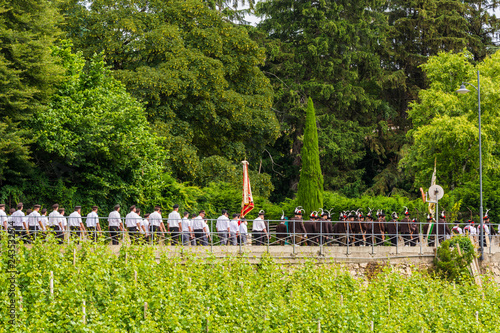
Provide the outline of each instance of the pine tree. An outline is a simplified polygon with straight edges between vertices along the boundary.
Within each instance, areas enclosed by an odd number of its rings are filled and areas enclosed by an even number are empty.
[[[319,208],[323,207],[323,176],[321,170],[319,157],[318,136],[315,111],[313,103],[311,98],[309,98],[307,107],[303,143],[301,154],[302,166],[298,188],[298,193],[297,195],[298,203],[309,213]]]

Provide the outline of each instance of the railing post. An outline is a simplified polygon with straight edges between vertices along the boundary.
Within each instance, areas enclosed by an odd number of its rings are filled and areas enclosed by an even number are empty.
[[[424,254],[422,252],[423,240],[424,238],[422,233],[422,238],[420,238],[420,236],[422,228],[422,222],[419,222],[419,229],[420,231],[418,235],[418,239],[420,246],[420,255]]]
[[[398,250],[399,248],[399,223],[396,218],[395,225],[396,223],[396,254],[400,253],[399,252]]]
[[[264,220],[265,227],[266,226],[268,227],[266,228],[267,244],[267,253],[269,253],[270,237],[270,224],[268,220],[267,226],[266,224]]]
[[[322,257],[323,253],[323,242],[322,229],[322,225],[324,220],[321,217],[320,222],[320,237],[319,241],[320,247],[320,254]]]
[[[374,245],[375,241],[374,234],[374,221],[371,221],[371,233],[372,233],[371,238],[372,252],[372,256],[374,253]]]
[[[212,232],[213,220],[210,220],[211,223],[210,224],[209,234],[211,246],[211,252],[213,255],[213,237]]]
[[[348,219],[347,224],[347,228],[346,233],[347,237],[346,238],[347,250],[346,255],[349,255],[350,254],[349,251],[350,235],[349,237],[350,223],[350,222]]]

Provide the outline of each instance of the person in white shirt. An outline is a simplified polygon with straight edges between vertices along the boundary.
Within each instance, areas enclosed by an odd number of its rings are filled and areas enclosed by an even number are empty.
[[[13,222],[13,226],[15,230],[16,237],[19,241],[20,240],[25,238],[25,233],[28,232],[29,234],[29,230],[27,230],[27,225],[25,221],[25,215],[23,211],[22,212],[23,207],[23,203],[21,201],[17,206],[17,210],[11,215]]]
[[[81,216],[81,206],[76,206],[73,211],[68,217],[68,225],[72,234],[77,236],[75,237],[80,238],[81,238],[83,234],[86,230],[83,224],[83,222]]]
[[[204,246],[208,246],[207,235],[208,231],[208,227],[206,227],[204,222],[205,212],[204,210],[203,210],[199,212],[198,216],[193,219],[192,222],[192,226],[195,237],[195,240],[199,242],[200,245]]]
[[[253,222],[252,232],[252,236],[255,240],[253,245],[264,245],[266,236],[269,237],[267,234],[266,225],[263,219],[264,217],[265,212],[263,210],[259,211],[258,216]]]
[[[62,229],[62,225],[59,224],[59,219],[60,215],[58,211],[59,207],[59,204],[55,203],[57,204],[52,205],[52,207],[53,211],[48,215],[48,228],[54,233],[54,237],[59,240],[57,241],[61,244],[63,240],[62,239],[61,237],[63,236]]]
[[[220,241],[220,245],[227,245],[228,233],[229,223],[228,212],[225,208],[223,211],[222,209],[222,215],[217,218],[216,228]]]
[[[141,222],[141,220],[140,216],[136,213],[137,209],[135,205],[132,205],[129,209],[130,212],[126,215],[125,221],[126,227],[130,236],[131,242],[135,243],[137,240],[138,236],[139,226]]]
[[[193,231],[189,217],[189,214],[186,210],[183,214],[183,217],[181,222],[182,234],[182,243],[184,246],[191,245],[195,245],[194,240],[194,236]]]
[[[149,219],[150,226],[151,230],[151,236],[153,240],[153,243],[157,243],[159,240],[160,236],[157,236],[158,232],[165,234],[166,230],[164,225],[163,220],[161,213],[161,207],[159,206],[155,206],[154,211],[154,212],[150,214]]]
[[[5,211],[5,204],[0,204],[0,225],[3,226],[4,230],[7,231],[8,229],[7,218],[8,220],[7,215]]]
[[[239,228],[240,235],[239,242],[241,245],[245,245],[247,241],[247,236],[248,232],[247,225],[248,223],[246,219],[242,219],[240,223]]]
[[[459,225],[460,221],[454,221],[455,225],[452,229],[452,231],[451,229],[453,235],[459,235],[463,234],[463,230],[462,229]]]
[[[26,242],[27,243],[31,243],[32,238],[34,234],[32,231],[30,233],[29,228],[29,216],[32,212],[32,209],[27,209],[26,212],[25,216],[23,216],[23,220],[24,234],[24,238]]]
[[[65,213],[65,209],[63,208],[59,208],[58,212],[59,214],[58,219],[58,223],[60,227],[60,231],[61,230],[58,236],[60,239],[60,243],[61,245],[64,241],[65,236],[65,232],[68,228],[67,223],[67,219],[64,215]]]
[[[474,221],[470,220],[467,222],[469,223],[468,225],[464,227],[463,231],[466,235],[468,234],[473,236],[477,234],[477,230],[474,225]]]
[[[228,230],[229,232],[229,244],[235,246],[237,245],[237,238],[239,235],[239,227],[238,222],[239,218],[239,214],[235,213],[232,215],[232,219],[229,222]]]
[[[119,245],[118,237],[119,235],[118,229],[119,230],[123,232],[124,230],[123,224],[121,218],[119,211],[120,211],[120,204],[119,206],[118,204],[114,206],[114,210],[109,214],[108,219],[108,226],[112,243],[112,245]]]
[[[86,217],[86,225],[89,235],[90,239],[94,241],[95,242],[99,236],[101,234],[102,230],[100,226],[98,214],[98,206],[92,206],[92,210]]]
[[[28,216],[28,228],[30,232],[31,235],[30,240],[32,241],[36,240],[40,230],[44,230],[41,220],[40,214],[39,211],[41,207],[40,205],[36,204],[33,209],[31,213]]]
[[[150,228],[149,225],[149,218],[150,214],[148,213],[146,213],[140,223],[140,231],[142,235],[145,242],[147,243],[149,239]],[[138,214],[140,217],[140,210],[138,210]]]
[[[173,207],[173,211],[168,215],[167,228],[168,230],[171,234],[172,239],[171,241],[171,245],[177,245],[179,242],[180,231],[181,217],[178,211],[180,206],[176,203]]]

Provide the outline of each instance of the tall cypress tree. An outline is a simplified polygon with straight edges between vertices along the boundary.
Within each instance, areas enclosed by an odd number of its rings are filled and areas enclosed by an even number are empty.
[[[318,136],[315,111],[313,103],[311,98],[309,98],[307,107],[303,142],[303,146],[301,152],[302,168],[300,172],[300,177],[297,196],[299,204],[309,213],[319,208],[323,207],[323,176],[321,170],[319,157]]]

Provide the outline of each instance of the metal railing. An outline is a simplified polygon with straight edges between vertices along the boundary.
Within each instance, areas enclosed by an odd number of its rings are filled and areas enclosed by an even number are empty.
[[[75,225],[62,231],[46,225],[46,230],[31,226],[29,232],[18,227],[16,231],[17,238],[29,243],[38,238],[44,239],[52,234],[61,244],[71,238],[83,241],[95,241],[100,240],[116,245],[125,243],[152,244],[179,246],[243,246],[251,245],[260,246],[293,246],[295,252],[295,247],[302,246],[319,246],[322,253],[324,247],[336,246],[345,247],[347,255],[355,247],[371,247],[371,252],[375,253],[375,248],[381,246],[395,246],[397,254],[402,246],[415,247],[420,247],[420,253],[424,252],[422,247],[436,247],[443,241],[452,237],[451,224],[445,223],[434,223],[432,227],[423,222],[359,221],[332,221],[264,220],[266,227],[265,231],[252,231],[253,223],[249,221],[246,233],[242,233],[240,227],[236,228],[234,224],[229,230],[216,230],[217,220],[213,219],[205,219],[206,228],[189,231],[182,231],[182,227],[177,229],[170,227],[174,221],[162,220],[165,227],[165,232],[158,226],[150,226],[145,230],[139,231],[126,227],[125,218],[121,218],[122,228],[108,228],[106,217],[100,217],[101,231],[90,229],[86,226],[82,229]],[[490,231],[486,234],[484,246],[489,248],[490,254],[492,244],[499,244],[498,235],[492,235],[491,224]],[[286,232],[276,232],[277,224],[285,224]],[[479,231],[471,237],[475,242],[479,242]],[[136,219],[142,224],[145,219]],[[85,216],[81,220],[85,226]]]

